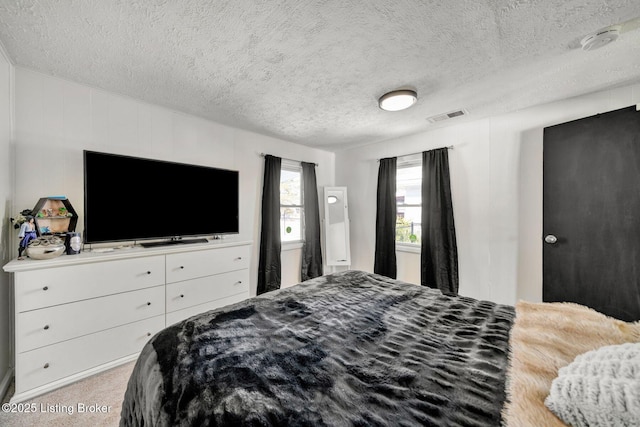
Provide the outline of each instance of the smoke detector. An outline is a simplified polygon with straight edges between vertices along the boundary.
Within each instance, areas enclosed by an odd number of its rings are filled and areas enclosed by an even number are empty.
[[[604,46],[614,41],[619,37],[620,31],[620,25],[615,25],[599,30],[592,34],[588,35],[581,40],[582,49],[586,51],[594,50]]]

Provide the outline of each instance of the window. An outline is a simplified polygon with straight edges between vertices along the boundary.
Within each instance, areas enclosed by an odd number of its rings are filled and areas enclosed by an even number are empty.
[[[280,216],[281,242],[295,242],[304,240],[303,225],[303,214],[304,208],[303,203],[302,180],[302,169],[301,165],[283,160],[281,169],[280,188]]]
[[[396,201],[397,207],[396,230],[396,242],[407,244],[420,244],[421,240],[421,213],[422,209],[421,196],[422,172],[421,159],[412,158],[408,160],[398,163],[396,175]]]

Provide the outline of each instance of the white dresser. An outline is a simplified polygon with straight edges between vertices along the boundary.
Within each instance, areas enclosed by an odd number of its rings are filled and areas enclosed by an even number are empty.
[[[249,274],[251,242],[214,243],[147,248],[120,249],[106,253],[84,252],[78,255],[64,256],[49,260],[14,260],[3,267],[5,271],[14,273],[15,357],[15,393],[12,401],[22,401],[136,358],[143,345],[156,333],[167,326],[202,312],[246,299],[249,295]]]

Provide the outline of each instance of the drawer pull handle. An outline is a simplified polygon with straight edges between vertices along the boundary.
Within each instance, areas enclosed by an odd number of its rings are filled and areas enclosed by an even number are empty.
[[[147,305],[150,306],[151,304],[151,302],[147,302]]]
[[[178,267],[181,269],[182,269],[186,268],[183,266]]]
[[[180,297],[183,298],[184,298],[184,294],[180,294]]]
[[[44,286],[43,289],[43,291],[47,291],[49,289],[48,286]]]
[[[151,271],[147,271],[147,274],[150,275],[151,273]]]
[[[147,332],[147,336],[151,336],[151,333],[149,332]]]
[[[43,365],[44,369],[50,368],[48,367],[50,366],[49,363],[45,363],[44,367]]]
[[[47,330],[51,327],[49,325],[45,325],[44,328],[44,330]]]
[[[237,281],[235,284],[235,285],[240,284],[242,284],[242,281]]]
[[[242,260],[242,257],[239,257],[235,258],[235,262],[236,261]]]

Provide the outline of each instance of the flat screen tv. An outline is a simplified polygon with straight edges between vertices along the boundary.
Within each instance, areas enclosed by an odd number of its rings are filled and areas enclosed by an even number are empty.
[[[84,150],[84,243],[161,240],[156,244],[171,243],[185,243],[206,240],[202,239],[182,239],[182,237],[239,233],[239,172],[233,170],[90,151]],[[153,246],[157,242],[148,242],[146,246]]]

